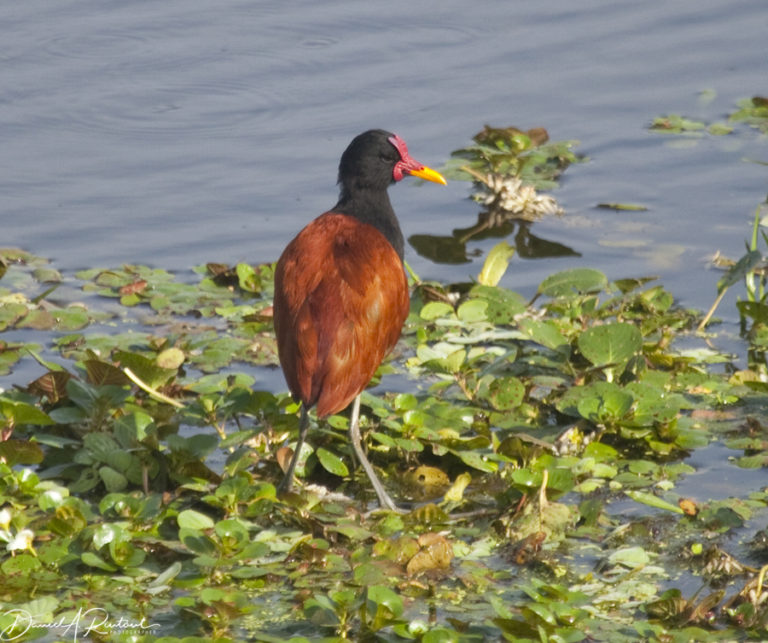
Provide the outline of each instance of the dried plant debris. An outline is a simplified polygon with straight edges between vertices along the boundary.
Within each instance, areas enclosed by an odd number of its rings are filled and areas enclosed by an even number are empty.
[[[483,185],[479,190],[473,194],[473,198],[487,207],[491,211],[502,210],[506,213],[528,220],[535,220],[545,215],[552,214],[559,215],[565,213],[553,196],[538,194],[533,186],[524,184],[521,179],[514,177],[505,177],[488,173],[485,177],[477,176],[477,181]]]

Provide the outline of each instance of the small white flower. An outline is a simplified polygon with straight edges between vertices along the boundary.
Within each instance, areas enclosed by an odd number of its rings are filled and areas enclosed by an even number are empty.
[[[19,531],[7,544],[6,549],[11,552],[21,550],[25,550],[34,551],[32,545],[34,538],[34,532],[26,528]]]
[[[11,519],[12,519],[12,515],[10,511],[7,507],[2,508],[4,509],[0,509],[0,529],[7,530],[10,525]]]
[[[486,205],[493,205],[513,214],[525,217],[537,217],[547,214],[562,214],[563,210],[552,196],[538,194],[533,186],[523,184],[518,177],[505,177],[494,174],[488,174],[480,191],[475,194],[475,199]]]

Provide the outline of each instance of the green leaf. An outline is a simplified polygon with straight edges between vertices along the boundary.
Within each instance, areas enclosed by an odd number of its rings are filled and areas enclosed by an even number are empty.
[[[182,563],[179,561],[175,561],[165,570],[149,583],[148,587],[158,587],[166,585],[176,577],[182,571]]]
[[[303,605],[305,615],[315,626],[336,627],[339,620],[335,609],[335,605],[331,599],[324,595],[316,593],[313,597],[306,600]]]
[[[177,521],[180,528],[201,531],[199,530],[211,529],[214,527],[215,523],[210,517],[194,510],[189,509],[181,511],[177,517]]]
[[[99,556],[92,552],[83,552],[81,556],[82,562],[90,567],[94,567],[109,572],[115,572],[118,568],[111,564],[106,562]]]
[[[37,330],[50,330],[54,328],[56,324],[56,320],[54,315],[51,311],[39,309],[31,309],[26,316],[15,325],[19,328],[27,328]]]
[[[361,586],[370,586],[386,582],[387,578],[386,574],[378,565],[368,562],[366,562],[359,565],[354,568],[354,581]]]
[[[740,108],[728,118],[732,121],[743,121],[753,127],[757,128],[764,133],[768,132],[768,105],[765,96],[754,96],[750,98],[745,98],[737,102]]]
[[[26,304],[18,302],[16,303],[7,302],[0,304],[0,331],[4,330],[9,326],[13,326],[16,322],[24,317],[28,313],[28,308]]]
[[[397,618],[403,613],[403,601],[401,597],[390,588],[382,585],[375,585],[367,588],[366,595],[368,602],[373,604],[371,612],[376,613],[381,607],[386,608],[392,617]]]
[[[768,453],[762,452],[754,455],[739,457],[736,462],[739,467],[747,469],[754,469],[768,467]]]
[[[757,250],[751,250],[741,257],[738,262],[729,268],[725,275],[718,281],[717,287],[718,295],[732,285],[742,280],[756,268],[762,261],[762,253]]]
[[[479,453],[472,451],[455,451],[455,454],[467,465],[477,470],[489,473],[495,473],[498,469],[498,463],[484,457]]]
[[[184,353],[180,348],[172,347],[161,351],[157,356],[156,363],[160,368],[172,370],[178,369],[183,363],[185,359]]]
[[[517,407],[522,403],[525,392],[525,386],[517,377],[501,377],[493,380],[489,387],[489,398],[494,407],[498,410],[510,410]]]
[[[131,542],[125,541],[120,541],[112,540],[108,546],[109,552],[113,562],[122,567],[136,567],[142,564],[146,557],[146,552],[142,549],[135,547]]]
[[[578,341],[579,349],[586,359],[596,366],[603,366],[616,364],[620,365],[625,363],[642,348],[642,336],[639,330],[632,324],[621,322],[590,327],[579,336]]]
[[[515,248],[509,245],[506,241],[502,241],[491,249],[486,258],[482,269],[478,276],[478,283],[482,285],[491,286],[496,286],[502,278],[508,267],[509,261],[514,254]]]
[[[53,596],[46,596],[34,599],[24,604],[23,608],[26,613],[33,617],[33,620],[38,623],[43,622],[51,622],[53,614],[58,608],[60,604],[59,600]]]
[[[126,488],[128,484],[128,480],[123,474],[108,466],[102,466],[99,470],[99,474],[108,492],[118,492]]]
[[[670,503],[662,499],[651,493],[635,490],[626,491],[626,495],[635,501],[649,506],[679,514],[684,514],[684,511],[678,506]]]
[[[400,393],[395,398],[393,404],[394,409],[399,412],[403,412],[416,409],[418,405],[418,399],[411,393]]]
[[[594,423],[618,423],[624,420],[632,407],[633,396],[614,383],[598,381],[587,387],[583,387],[580,393],[581,397],[577,402],[577,408],[580,415]]]
[[[28,574],[33,571],[41,568],[42,564],[38,558],[26,553],[21,553],[12,558],[6,559],[0,566],[0,570],[9,576]]]
[[[54,314],[55,326],[56,330],[63,331],[69,331],[82,329],[89,325],[90,321],[88,311],[78,306],[71,306],[65,309],[57,309]]]
[[[114,430],[115,437],[123,448],[136,448],[136,443],[145,440],[154,427],[154,422],[152,416],[142,411],[135,411],[119,418],[115,421]]]
[[[604,289],[608,282],[605,274],[597,270],[588,268],[575,268],[556,273],[546,278],[540,285],[538,289],[538,293],[551,297],[558,297],[598,292]]]
[[[110,467],[123,474],[129,471],[129,469],[139,466],[139,460],[131,453],[124,450],[118,450],[108,455],[105,463]]]
[[[647,565],[650,561],[650,556],[644,547],[637,546],[635,547],[629,547],[615,551],[609,557],[609,562],[613,565],[620,565],[632,569],[637,569]]]
[[[421,361],[423,365],[439,372],[455,373],[459,372],[466,358],[466,350],[450,344],[440,343],[431,346],[421,345],[417,348],[417,358]]]
[[[106,463],[111,454],[120,449],[118,443],[110,436],[104,433],[88,433],[83,438],[83,443],[86,448],[99,462]]]
[[[632,382],[624,389],[634,397],[634,408],[632,426],[639,426],[669,423],[676,418],[681,408],[685,407],[685,400],[681,395],[667,392],[663,387],[653,385],[646,382]]]
[[[236,267],[236,272],[238,277],[239,287],[246,292],[255,293],[261,292],[262,286],[259,274],[255,270],[251,265],[244,263],[239,263]]]
[[[425,320],[429,321],[444,317],[452,317],[454,314],[454,308],[445,302],[436,301],[432,301],[423,306],[420,312],[420,317]]]
[[[164,384],[177,374],[177,369],[164,368],[155,363],[155,361],[140,354],[123,351],[116,351],[114,357],[121,367],[127,367],[145,383],[151,387],[156,388]]]
[[[54,424],[53,420],[45,413],[33,405],[23,402],[12,400],[4,397],[0,397],[0,413],[6,418],[16,425],[23,425],[27,424],[34,425],[49,425]]]
[[[107,523],[103,523],[95,528],[93,536],[93,543],[96,548],[100,549],[104,546],[115,540],[125,540],[128,536],[122,528],[117,525]]]
[[[240,546],[248,542],[249,534],[247,526],[241,521],[237,519],[226,519],[220,521],[215,524],[215,532],[223,542],[229,541],[229,545],[235,544]]]
[[[32,276],[40,283],[58,283],[62,281],[62,277],[58,270],[51,268],[38,268],[33,271]]]
[[[705,129],[706,126],[704,122],[686,118],[678,114],[670,114],[655,118],[650,127],[650,129],[661,132],[677,134],[685,132],[693,132]]]
[[[521,319],[519,322],[519,329],[533,341],[547,348],[563,353],[570,353],[570,345],[567,339],[562,333],[558,325],[551,321],[547,320]]]
[[[528,468],[520,468],[513,471],[511,475],[511,479],[514,484],[526,489],[533,489],[538,488],[541,486],[543,479],[541,472],[532,470]]]
[[[486,310],[488,307],[488,303],[480,299],[472,299],[462,303],[457,310],[457,317],[463,322],[468,323],[486,321]]]
[[[38,443],[29,441],[11,438],[0,442],[0,459],[9,466],[38,464],[42,462],[44,457],[43,452]]]
[[[708,128],[709,133],[716,136],[725,135],[732,133],[734,128],[733,127],[723,123],[711,123]]]
[[[192,552],[199,555],[213,555],[217,550],[216,544],[208,537],[196,529],[181,527],[179,530],[179,540]]]
[[[345,477],[349,475],[348,468],[340,458],[323,447],[317,449],[316,454],[321,464],[328,472],[341,477]]]
[[[502,325],[511,323],[514,319],[516,315],[522,314],[527,309],[527,301],[519,294],[501,287],[493,287],[478,284],[474,286],[470,292],[470,297],[479,299],[488,303],[485,311],[485,315],[488,321],[497,325]]]
[[[437,627],[425,633],[423,637],[420,639],[421,643],[455,643],[460,640],[460,635],[454,630],[441,627]]]

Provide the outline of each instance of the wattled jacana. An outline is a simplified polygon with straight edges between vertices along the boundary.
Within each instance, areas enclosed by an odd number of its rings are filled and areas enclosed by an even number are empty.
[[[444,185],[446,180],[437,172],[417,162],[409,155],[405,142],[398,136],[382,130],[369,130],[354,138],[341,157],[339,168],[340,199],[334,207],[311,222],[289,243],[277,263],[275,272],[274,319],[280,361],[291,393],[302,405],[298,442],[279,490],[286,493],[292,488],[295,466],[309,427],[309,409],[314,406],[320,419],[345,409],[354,398],[349,434],[354,451],[372,484],[382,506],[394,510],[396,506],[377,477],[360,444],[359,421],[360,394],[369,382],[383,359],[396,343],[409,310],[408,287],[403,264],[404,239],[387,193],[388,186],[408,174]]]

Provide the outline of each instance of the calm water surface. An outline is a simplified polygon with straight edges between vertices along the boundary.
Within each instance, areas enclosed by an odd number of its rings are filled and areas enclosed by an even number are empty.
[[[744,126],[728,137],[705,137],[682,146],[646,129],[653,117],[673,111],[709,121],[722,120],[738,99],[766,91],[768,12],[763,0],[619,3],[602,1],[521,3],[426,2],[415,9],[411,3],[193,1],[28,0],[0,4],[0,141],[0,244],[19,246],[52,259],[60,270],[141,262],[180,271],[204,262],[271,261],[301,226],[335,202],[337,158],[353,135],[372,126],[400,132],[418,159],[437,167],[485,124],[547,127],[553,139],[578,139],[590,162],[569,168],[555,195],[567,209],[566,217],[536,223],[533,234],[569,246],[581,256],[535,261],[516,258],[505,285],[529,293],[545,275],[573,264],[602,268],[613,278],[657,273],[684,303],[704,308],[711,303],[718,274],[706,268],[706,260],[716,249],[738,257],[755,208],[768,191],[765,167],[741,159],[768,159],[766,140]],[[468,183],[418,187],[406,181],[391,192],[406,235],[445,233],[474,224],[478,209],[468,198]],[[477,273],[479,264],[437,265],[408,249],[408,259],[420,276],[458,280]],[[644,213],[618,213],[593,207],[603,201],[641,202],[651,209]],[[469,245],[471,251],[485,251],[496,239]],[[715,91],[714,101],[700,99],[704,90]]]

